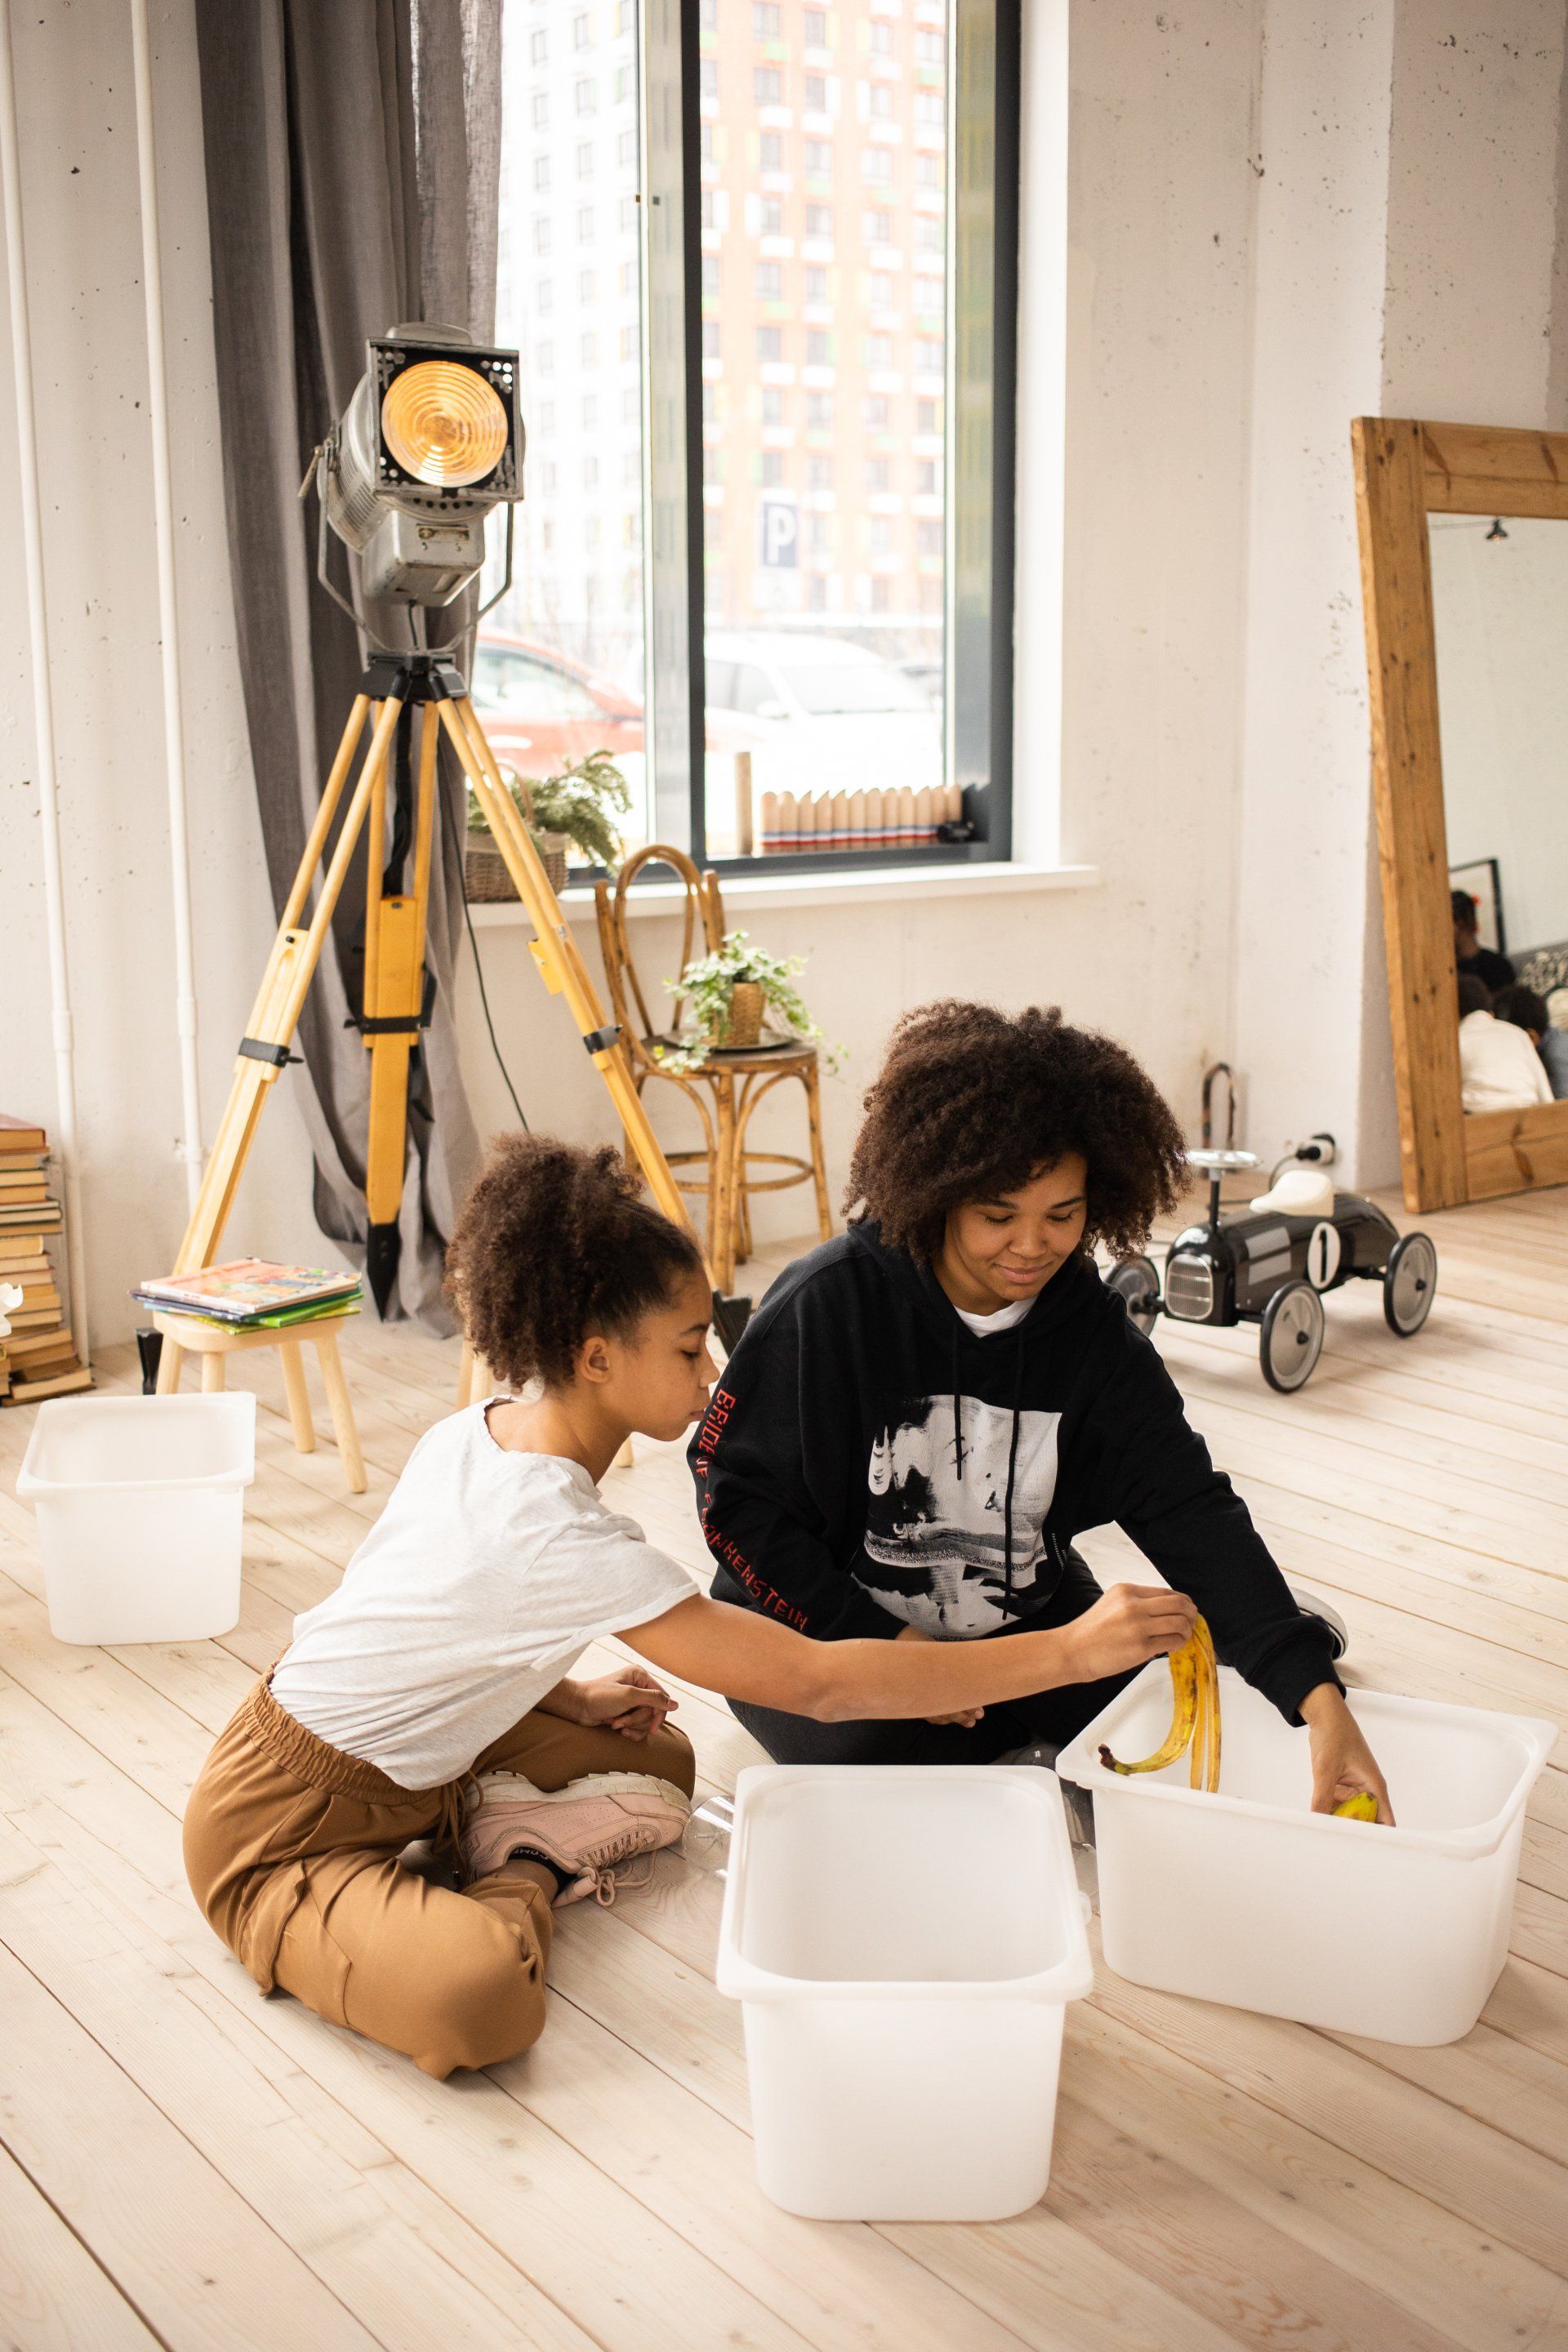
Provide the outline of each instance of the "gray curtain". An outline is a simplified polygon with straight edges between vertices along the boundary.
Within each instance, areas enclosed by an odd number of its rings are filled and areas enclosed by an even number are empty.
[[[297,495],[311,453],[347,403],[364,367],[366,339],[417,319],[464,325],[481,341],[493,336],[499,173],[501,0],[199,0],[197,15],[228,532],[242,677],[273,906],[281,908],[363,667],[357,632],[316,582],[316,510]],[[436,976],[435,1007],[412,1087],[398,1285],[387,1311],[450,1328],[440,1290],[445,1241],[479,1160],[479,1140],[461,1081],[453,1022],[453,964],[462,928],[463,781],[445,744],[427,958]],[[279,1081],[300,1089],[315,1158],[314,1207],[321,1231],[363,1263],[368,1055],[346,1016],[359,1007],[365,878],[363,852],[350,877],[299,1032],[305,1066]],[[389,644],[409,643],[406,616],[371,615]],[[344,551],[333,546],[334,577],[343,585]]]

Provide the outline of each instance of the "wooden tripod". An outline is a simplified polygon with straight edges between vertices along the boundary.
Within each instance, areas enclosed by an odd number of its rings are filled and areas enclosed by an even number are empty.
[[[399,1213],[404,1187],[410,1062],[428,1014],[425,957],[440,734],[445,730],[534,928],[530,948],[549,992],[563,996],[607,1089],[651,1193],[665,1215],[689,1227],[685,1206],[635,1084],[619,1027],[608,1022],[524,821],[508,790],[458,670],[439,655],[374,656],[356,695],[308,838],[240,1047],[229,1097],[174,1270],[184,1275],[214,1263],[268,1093],[292,1056],[289,1049],[358,840],[368,827],[363,1006],[358,1024],[372,1060],[365,1187],[368,1218],[366,1276],[383,1309],[395,1278]],[[413,891],[387,890],[389,764],[400,719],[409,705],[420,705],[418,772],[412,825]],[[372,730],[311,912],[307,905],[367,721]],[[168,1392],[179,1376],[179,1351],[166,1347],[158,1372],[160,1391]],[[721,1328],[744,1323],[743,1302],[715,1301]],[[401,883],[405,863],[395,834],[390,851]]]

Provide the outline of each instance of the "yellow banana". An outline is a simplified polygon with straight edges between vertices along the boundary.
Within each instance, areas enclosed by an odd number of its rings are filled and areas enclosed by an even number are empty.
[[[1332,1807],[1332,1814],[1337,1817],[1363,1821],[1377,1822],[1379,1815],[1378,1801],[1369,1792],[1360,1791]]]
[[[1125,1775],[1161,1769],[1176,1761],[1185,1750],[1191,1749],[1191,1786],[1215,1791],[1219,1784],[1221,1737],[1217,1673],[1212,1642],[1205,1622],[1199,1616],[1193,1637],[1169,1658],[1173,1696],[1172,1725],[1158,1750],[1142,1760],[1127,1762],[1118,1759],[1102,1745],[1100,1758],[1105,1768]]]
[[[1210,1706],[1207,1728],[1207,1746],[1205,1759],[1205,1788],[1208,1792],[1217,1792],[1220,1787],[1222,1736],[1217,1664],[1206,1623],[1200,1618],[1199,1622],[1205,1662],[1210,1690]]]

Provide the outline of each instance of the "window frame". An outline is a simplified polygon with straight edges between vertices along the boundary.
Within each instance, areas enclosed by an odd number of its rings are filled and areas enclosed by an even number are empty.
[[[1022,0],[948,0],[948,200],[945,221],[943,729],[945,769],[980,836],[967,844],[710,856],[707,843],[701,217],[700,0],[644,0],[641,8],[644,458],[645,730],[652,761],[651,803],[659,834],[726,878],[1001,863],[1012,858],[1017,284]],[[859,191],[842,189],[837,202],[855,205]]]

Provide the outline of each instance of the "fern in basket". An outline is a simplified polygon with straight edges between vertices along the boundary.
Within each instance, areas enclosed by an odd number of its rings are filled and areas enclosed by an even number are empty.
[[[631,813],[631,789],[605,750],[599,749],[552,776],[524,782],[508,771],[508,786],[540,849],[545,846],[543,835],[565,835],[586,858],[613,871],[620,862],[623,845],[613,817]],[[471,835],[489,835],[489,827],[470,787],[467,827]]]
[[[736,988],[747,984],[760,990],[764,1012],[774,1016],[779,1027],[797,1040],[820,1043],[825,1036],[793,982],[805,967],[801,957],[780,958],[755,945],[744,930],[727,932],[720,950],[688,964],[679,979],[664,982],[695,1025],[676,1047],[655,1046],[655,1058],[671,1074],[681,1075],[702,1069],[713,1051],[723,1049],[730,1026]],[[835,1045],[824,1054],[829,1068],[837,1068],[844,1051]]]

